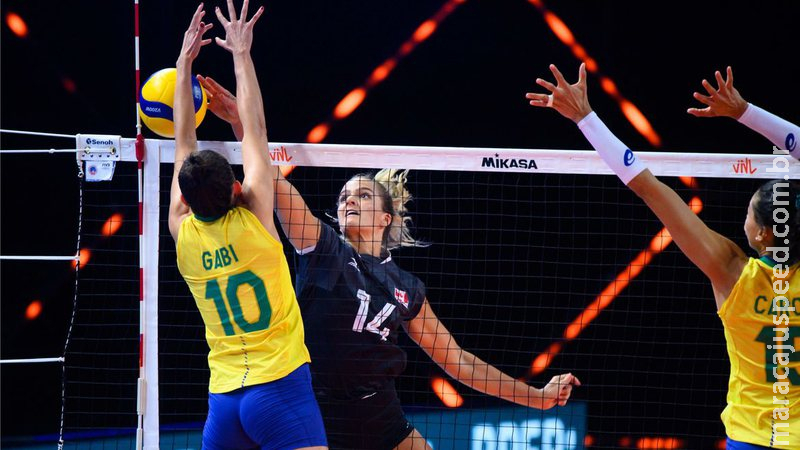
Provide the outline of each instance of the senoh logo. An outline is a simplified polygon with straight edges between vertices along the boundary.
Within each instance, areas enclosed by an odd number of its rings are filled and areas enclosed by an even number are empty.
[[[752,160],[748,158],[744,158],[746,159],[736,161],[732,166],[734,173],[739,174],[752,174],[756,172],[757,168],[752,166]]]
[[[283,145],[274,149],[270,150],[270,159],[274,162],[289,162],[294,158],[289,155],[287,150]]]
[[[623,161],[625,166],[630,166],[634,163],[636,159],[634,154],[630,149],[626,149],[624,154]]]
[[[518,169],[537,170],[538,168],[534,159],[516,158],[501,158],[499,154],[495,154],[494,157],[483,157],[481,167],[484,167],[500,169]]]
[[[104,140],[99,140],[92,138],[87,138],[86,142],[88,146],[89,145],[94,145],[113,146],[114,142],[110,139]]]
[[[796,145],[796,139],[793,133],[789,133],[786,138],[785,141],[785,148],[790,152],[791,152],[795,149]]]

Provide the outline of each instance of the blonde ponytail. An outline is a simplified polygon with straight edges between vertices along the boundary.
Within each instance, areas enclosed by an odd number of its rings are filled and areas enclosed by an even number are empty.
[[[406,189],[408,170],[392,169],[382,169],[373,176],[373,180],[383,186],[391,199],[393,213],[391,223],[388,228],[388,233],[385,244],[386,248],[390,250],[402,247],[424,247],[430,244],[416,240],[412,235],[410,231],[411,217],[407,215],[406,203],[412,199],[412,194]]]

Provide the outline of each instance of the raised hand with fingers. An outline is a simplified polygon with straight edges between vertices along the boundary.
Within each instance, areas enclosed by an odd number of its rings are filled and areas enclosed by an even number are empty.
[[[747,108],[747,103],[742,97],[733,85],[733,76],[731,67],[728,66],[726,72],[727,79],[724,79],[722,75],[719,71],[714,72],[718,87],[714,88],[706,79],[702,79],[702,85],[705,89],[708,95],[704,95],[697,92],[693,92],[693,97],[701,103],[707,106],[706,108],[689,108],[686,112],[697,117],[730,117],[738,120],[744,113]]]
[[[548,90],[551,94],[533,93],[527,93],[525,97],[529,99],[532,106],[545,107],[551,107],[561,114],[577,123],[592,111],[588,101],[586,82],[587,78],[585,64],[581,64],[579,71],[579,77],[577,82],[573,84],[568,83],[555,65],[551,64],[549,67],[555,78],[557,84],[555,85],[541,78],[536,79],[536,83]]]
[[[221,119],[233,125],[240,123],[239,113],[237,107],[236,98],[233,94],[210,77],[205,77],[197,74],[196,78],[205,90],[209,100],[208,109]]]
[[[253,36],[253,27],[262,14],[264,10],[263,6],[258,9],[250,20],[247,20],[249,1],[245,0],[242,7],[241,14],[238,18],[233,4],[233,0],[227,0],[229,19],[225,18],[220,8],[218,6],[215,11],[218,19],[226,31],[226,35],[224,40],[218,37],[215,39],[218,45],[232,53],[245,53],[249,52],[252,44]]]
[[[546,386],[542,390],[542,409],[548,409],[557,405],[562,406],[566,405],[571,394],[573,386],[581,386],[580,380],[570,373],[554,376]]]
[[[192,62],[197,56],[202,46],[209,44],[212,40],[203,38],[204,33],[213,27],[212,23],[207,24],[201,21],[206,12],[203,9],[204,6],[201,2],[198,6],[192,18],[189,26],[184,35],[182,46],[179,56],[179,61]]]

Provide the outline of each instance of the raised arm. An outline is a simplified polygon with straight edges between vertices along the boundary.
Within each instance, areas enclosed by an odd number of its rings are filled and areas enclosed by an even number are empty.
[[[555,375],[543,389],[535,388],[502,372],[493,366],[483,361],[470,352],[463,350],[434,313],[426,298],[419,314],[406,324],[406,332],[447,374],[462,383],[480,392],[524,406],[542,409],[548,409],[557,405],[564,406],[570,397],[573,386],[580,386],[580,381],[572,374]]]
[[[715,72],[717,87],[713,87],[707,80],[703,79],[702,84],[708,95],[704,95],[697,92],[693,94],[694,98],[707,107],[703,108],[689,108],[686,112],[697,117],[729,117],[734,119],[762,135],[772,142],[779,149],[788,151],[794,158],[800,160],[800,150],[797,150],[797,141],[800,136],[800,127],[745,101],[733,84],[733,76],[732,69],[728,65],[725,79],[719,71]]]
[[[310,211],[300,193],[280,172],[276,170],[277,174],[275,189],[275,209],[284,231],[295,249],[302,250],[313,247],[319,239],[320,227],[320,222]],[[209,109],[221,119],[230,124],[237,139],[241,140],[243,136],[241,121],[236,106],[237,98],[210,77],[197,76],[200,82],[208,92],[210,99]]]
[[[199,53],[201,47],[210,43],[210,39],[204,40],[202,35],[214,25],[201,22],[205,13],[202,2],[197,8],[185,33],[181,50],[176,65],[177,72],[174,99],[175,153],[175,161],[170,196],[168,227],[173,238],[177,239],[180,223],[190,212],[189,208],[181,199],[181,192],[178,182],[178,176],[185,158],[197,149],[194,109],[191,90],[191,81],[192,63]]]
[[[253,38],[253,27],[263,12],[263,7],[259,8],[250,20],[247,20],[249,1],[244,0],[241,14],[238,18],[232,0],[227,0],[229,20],[225,18],[218,6],[215,11],[218,19],[226,32],[225,39],[216,38],[217,44],[232,53],[237,84],[236,104],[243,132],[241,141],[244,175],[242,187],[242,201],[259,219],[266,229],[275,239],[279,239],[273,218],[275,169],[271,164],[267,150],[268,144],[263,103],[261,93],[250,52]]]
[[[718,307],[724,302],[736,282],[747,259],[743,251],[728,239],[711,230],[700,220],[674,191],[659,181],[634,154],[612,133],[592,110],[588,102],[585,65],[580,66],[578,83],[569,84],[555,66],[551,64],[550,69],[555,77],[556,85],[538,78],[536,83],[548,90],[551,94],[528,93],[527,97],[533,106],[550,107],[577,123],[580,129],[602,158],[627,186],[641,197],[666,227],[683,253],[709,278],[714,289]]]

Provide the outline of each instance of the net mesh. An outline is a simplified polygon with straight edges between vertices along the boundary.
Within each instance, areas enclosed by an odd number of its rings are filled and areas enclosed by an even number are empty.
[[[672,244],[659,254],[575,340],[564,339],[565,329],[653,239],[663,227],[639,200],[612,176],[543,175],[433,171],[411,171],[409,185],[415,199],[410,206],[415,236],[433,244],[429,247],[397,250],[392,255],[399,266],[423,279],[433,309],[463,348],[511,375],[541,386],[553,375],[569,371],[581,377],[585,386],[574,393],[575,403],[586,403],[586,428],[597,444],[613,446],[627,438],[635,442],[651,436],[679,439],[688,447],[711,447],[725,434],[718,417],[724,403],[729,367],[721,328],[708,281]],[[174,246],[162,220],[160,344],[162,422],[200,429],[206,413],[207,366],[202,324],[187,289],[174,264]],[[400,341],[409,355],[409,366],[397,383],[404,407],[426,423],[414,422],[420,430],[434,426],[444,442],[457,436],[455,423],[447,427],[448,411],[431,385],[433,378],[449,379],[464,400],[461,410],[474,410],[471,422],[480,423],[487,409],[510,406],[455,383],[406,337]],[[677,178],[664,179],[687,200],[699,195],[705,203],[702,218],[715,230],[735,238],[740,235],[743,208],[758,182],[738,180],[702,179],[702,190],[686,188]],[[335,199],[346,179],[364,169],[298,168],[290,177],[318,218],[333,211]],[[554,342],[562,342],[562,349],[543,373],[533,374],[530,364]],[[162,170],[162,206],[168,201],[169,170]],[[296,267],[297,257],[284,240],[290,267]],[[578,449],[585,443],[571,442]],[[527,414],[538,418],[537,410]]]
[[[64,426],[65,448],[127,448],[137,424],[136,405],[136,389],[139,370],[139,263],[137,209],[137,177],[135,164],[121,164],[117,168],[113,181],[101,183],[83,183],[84,212],[81,241],[81,251],[85,258],[79,274],[79,292],[71,336],[66,349],[65,362]],[[111,221],[122,224],[113,234]],[[101,438],[96,441],[84,441],[88,438]]]
[[[650,254],[640,272],[629,266],[663,228],[646,206],[613,176],[433,170],[411,170],[408,186],[415,198],[409,206],[414,236],[433,245],[394,251],[394,261],[424,281],[431,306],[462,347],[506,373],[540,387],[558,373],[573,372],[585,385],[573,392],[572,407],[543,412],[519,408],[457,384],[402,333],[401,344],[408,354],[408,366],[398,381],[399,396],[410,419],[436,448],[527,448],[524,444],[546,448],[714,448],[725,435],[718,416],[725,404],[729,366],[721,324],[717,316],[709,282],[673,244]],[[128,221],[113,239],[96,234],[101,223],[113,212],[122,211],[128,219],[135,217],[135,190],[135,176],[121,165],[113,183],[87,186],[85,239],[94,240],[92,261],[83,272],[73,343],[68,351],[67,422],[72,430],[135,429],[135,392],[138,352],[137,243],[135,222]],[[175,247],[166,225],[172,164],[162,164],[160,177],[159,330],[159,400],[162,448],[197,447],[207,411],[208,365],[203,323],[175,262]],[[701,218],[716,231],[747,249],[741,228],[751,194],[762,181],[743,178],[701,178],[690,188],[677,178],[660,177],[687,202],[696,197],[702,201]],[[325,222],[344,183],[361,168],[298,167],[290,177],[314,213]],[[578,322],[578,335],[566,334],[571,325],[623,271],[637,273],[593,320]],[[464,402],[459,408],[447,408],[438,394],[437,378],[449,382]],[[294,273],[297,256],[284,238],[284,251]],[[532,369],[534,360],[551,351],[548,367]],[[110,448],[130,448],[121,439]]]

